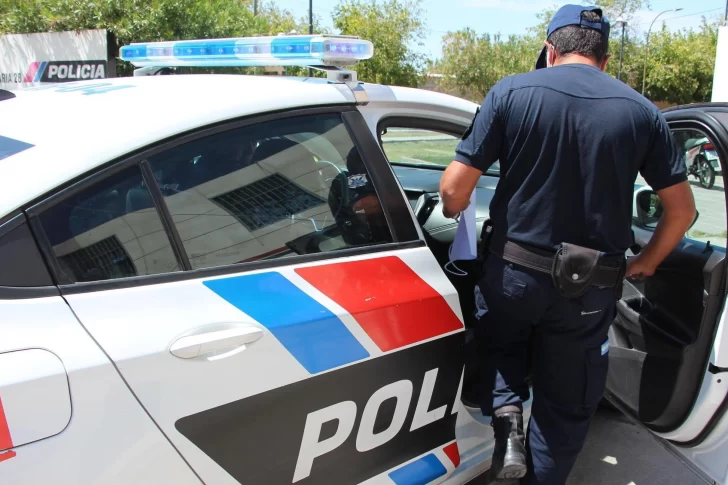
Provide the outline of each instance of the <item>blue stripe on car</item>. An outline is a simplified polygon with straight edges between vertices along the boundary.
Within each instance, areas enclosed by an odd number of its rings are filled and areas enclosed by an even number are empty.
[[[389,477],[397,485],[424,485],[432,481],[445,475],[447,471],[445,467],[437,457],[433,454],[429,454],[417,460],[389,473]]]
[[[367,358],[369,354],[338,317],[279,273],[274,272],[256,274],[206,281],[204,285],[231,304],[247,314],[269,330],[309,373],[314,374]]]

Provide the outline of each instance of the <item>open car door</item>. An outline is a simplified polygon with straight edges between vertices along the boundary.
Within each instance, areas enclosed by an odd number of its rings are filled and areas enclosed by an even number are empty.
[[[728,107],[708,104],[667,110],[665,114],[675,139],[696,168],[688,170],[699,216],[683,240],[652,276],[641,280],[627,280],[615,321],[610,330],[610,366],[607,387],[607,398],[638,419],[712,479],[721,484],[728,484],[728,324],[726,320],[726,203],[722,171],[728,158]],[[635,192],[634,227],[635,243],[631,251],[638,253],[650,240],[661,215],[659,196],[638,180]],[[700,173],[701,167],[704,172],[713,172],[715,184],[704,184],[705,178],[711,173]],[[694,140],[704,140],[697,149]]]

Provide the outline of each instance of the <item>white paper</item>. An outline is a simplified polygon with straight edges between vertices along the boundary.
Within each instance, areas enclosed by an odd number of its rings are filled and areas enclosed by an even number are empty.
[[[461,213],[457,230],[451,249],[450,258],[451,261],[465,260],[472,260],[476,258],[477,254],[476,217],[476,188],[470,196],[470,202],[467,208]]]

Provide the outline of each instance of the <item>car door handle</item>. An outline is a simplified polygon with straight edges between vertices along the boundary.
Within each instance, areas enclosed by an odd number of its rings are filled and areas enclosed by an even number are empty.
[[[210,330],[181,337],[174,341],[170,347],[170,354],[183,359],[189,359],[214,354],[215,359],[225,357],[244,350],[246,345],[255,342],[263,336],[263,329],[253,325],[237,325],[227,328]],[[222,354],[218,353],[225,350],[231,350]]]

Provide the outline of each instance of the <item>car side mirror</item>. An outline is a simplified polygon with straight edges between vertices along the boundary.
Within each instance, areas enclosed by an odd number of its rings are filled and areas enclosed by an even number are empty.
[[[636,208],[636,221],[639,226],[650,229],[655,229],[663,214],[664,210],[659,196],[655,191],[649,190],[643,190],[636,194],[635,204]],[[696,216],[689,228],[692,228],[697,221],[700,214],[696,209]]]
[[[654,229],[662,216],[663,212],[662,204],[657,193],[651,190],[645,190],[639,192],[636,197],[636,216],[638,225],[645,228]]]

